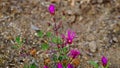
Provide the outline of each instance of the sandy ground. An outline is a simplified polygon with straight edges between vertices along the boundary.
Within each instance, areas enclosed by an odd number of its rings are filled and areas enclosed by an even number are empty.
[[[40,41],[35,35],[35,31],[32,26],[44,31],[48,30],[48,26],[48,22],[52,25],[54,24],[53,19],[53,17],[56,23],[62,22],[62,28],[60,28],[59,32],[64,33],[67,29],[71,29],[75,31],[76,31],[78,38],[74,40],[74,45],[77,45],[81,53],[81,60],[79,68],[92,68],[94,67],[87,63],[90,60],[100,61],[102,55],[107,56],[111,63],[110,68],[120,68],[120,0],[77,0],[73,3],[72,1],[66,0],[16,0],[0,0],[0,67],[3,68],[23,68],[24,63],[31,63],[35,61],[37,65],[41,68],[43,63],[39,57],[43,55],[41,49],[37,47],[40,43]],[[12,49],[11,46],[16,45],[15,41],[15,37],[19,35],[26,40],[25,41],[23,45],[25,49]],[[33,56],[23,57],[19,56],[20,52],[24,53],[29,52],[32,47],[36,48],[38,54],[34,58]],[[56,7],[56,11],[54,16],[51,16],[49,12],[48,11],[48,7],[52,2]],[[25,60],[25,61],[21,63],[20,60]],[[51,29],[48,31],[52,31],[52,29]]]

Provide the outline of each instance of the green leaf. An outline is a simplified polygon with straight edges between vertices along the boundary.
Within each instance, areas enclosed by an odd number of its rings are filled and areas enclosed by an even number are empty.
[[[47,37],[51,37],[52,33],[51,32],[47,32],[46,35]]]
[[[60,48],[56,47],[53,49],[57,51],[57,50]]]
[[[37,33],[37,34],[39,37],[43,37],[43,33],[40,29]]]
[[[63,59],[68,59],[68,57],[65,53],[65,55],[63,55]]]
[[[68,51],[68,47],[63,47],[62,49],[61,47],[59,52],[62,56],[62,54],[66,54]]]
[[[38,67],[34,64],[36,63],[34,63],[30,65],[30,68],[36,68]]]
[[[55,61],[57,61],[57,56],[54,54],[52,57],[53,61],[57,62]]]
[[[23,68],[29,68],[29,66],[25,64]]]
[[[17,45],[13,45],[12,48],[15,49],[19,47]]]
[[[107,66],[104,68],[109,68],[110,62],[111,61],[108,61]]]
[[[59,48],[59,54],[62,55],[63,53],[62,48]]]
[[[62,48],[63,53],[67,53],[68,49],[69,48],[66,47]]]
[[[53,37],[52,40],[53,43],[57,43],[57,41],[56,37]]]
[[[58,60],[62,61],[63,60],[63,56],[61,54],[58,58]]]
[[[53,37],[52,40],[53,43],[60,44],[61,42],[61,38],[59,37]]]
[[[57,37],[57,43],[59,44],[63,43],[62,42],[60,37]]]
[[[68,66],[65,64],[63,64],[63,68],[66,68]]]
[[[63,21],[65,18],[65,16],[62,16]]]
[[[20,36],[17,36],[15,40],[17,43],[18,44],[20,45],[22,43],[20,39]]]
[[[41,46],[41,47],[43,50],[47,50],[49,47],[50,46],[46,43],[42,43]]]
[[[100,67],[99,66],[95,61],[90,61],[88,62],[96,68]]]

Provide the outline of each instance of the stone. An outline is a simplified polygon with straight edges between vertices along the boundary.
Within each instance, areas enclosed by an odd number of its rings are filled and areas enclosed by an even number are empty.
[[[89,41],[91,41],[95,40],[95,35],[91,34],[87,35],[86,39]]]
[[[95,41],[93,41],[89,43],[89,47],[91,52],[96,52],[97,46]]]
[[[98,3],[102,3],[104,1],[102,0],[97,0]]]
[[[69,5],[74,6],[75,4],[75,0],[71,0],[71,4]]]
[[[70,15],[73,15],[75,13],[71,10],[67,10],[66,13],[66,14]]]
[[[61,0],[49,0],[53,3],[56,3],[60,1]]]
[[[115,37],[113,37],[113,41],[118,42],[118,39]]]
[[[75,21],[75,15],[72,15],[69,19],[69,21],[70,23]]]

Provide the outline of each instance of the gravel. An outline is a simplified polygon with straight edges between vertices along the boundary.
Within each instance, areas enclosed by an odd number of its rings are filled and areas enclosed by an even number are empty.
[[[71,5],[72,1],[66,0],[65,1],[61,0],[11,0],[0,0],[0,68],[23,68],[24,64],[29,64],[33,62],[34,61],[36,65],[40,68],[42,68],[44,63],[43,62],[44,56],[48,57],[49,55],[45,53],[47,52],[42,51],[40,47],[41,41],[42,40],[35,35],[37,30],[49,31],[53,32],[53,28],[48,28],[48,23],[52,24],[53,27],[55,21],[57,24],[62,21],[62,27],[59,31],[60,33],[64,33],[67,29],[73,29],[76,33],[78,37],[78,38],[75,39],[74,44],[78,46],[78,48],[81,52],[81,56],[80,59],[81,63],[79,68],[92,68],[94,67],[87,63],[89,60],[93,60],[97,61],[101,63],[100,59],[103,55],[108,57],[108,58],[111,62],[110,68],[119,68],[120,66],[120,38],[120,0],[76,0],[72,6]],[[22,39],[26,39],[25,40],[21,48],[16,49],[11,47],[17,46],[16,45],[15,39],[19,35]],[[51,16],[47,9],[49,5],[52,1],[55,4],[56,8],[56,12],[54,16]],[[30,55],[29,53],[32,48],[35,48],[37,52],[35,56]],[[21,58],[25,60],[22,64],[18,63]],[[25,56],[21,56],[20,53],[25,54]],[[54,22],[53,18],[56,18]],[[63,17],[64,14],[64,19]]]

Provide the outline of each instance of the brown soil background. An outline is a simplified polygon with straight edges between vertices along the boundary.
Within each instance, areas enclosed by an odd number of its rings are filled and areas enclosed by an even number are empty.
[[[40,44],[40,41],[35,36],[35,31],[31,29],[31,25],[33,25],[42,30],[46,31],[48,28],[47,22],[53,24],[52,18],[55,18],[55,22],[58,23],[61,21],[63,25],[61,29],[59,31],[63,33],[68,29],[72,29],[77,32],[78,38],[74,40],[76,46],[77,44],[81,54],[81,60],[79,68],[93,68],[88,62],[89,60],[93,60],[98,61],[101,65],[100,60],[102,55],[107,56],[111,63],[110,68],[120,68],[120,0],[75,0],[75,1],[74,5],[71,5],[71,1],[67,0],[17,0],[0,0],[0,68],[23,68],[24,63],[30,63],[34,61],[35,60],[39,67],[40,68],[42,68],[43,64],[43,63],[40,58],[40,56],[44,56],[43,55],[41,51],[39,47],[38,49],[38,44]],[[16,44],[15,41],[15,37],[19,35],[27,40],[24,44],[25,50],[29,52],[30,48],[35,47],[37,50],[37,56],[35,57],[30,56],[26,58],[22,57],[21,58],[18,54],[21,52],[25,52],[21,49],[12,49],[11,47]],[[53,1],[56,7],[56,11],[54,17],[53,15],[52,17],[48,11],[48,7]],[[19,60],[20,60],[23,59],[27,61],[20,64]],[[63,17],[63,12],[65,17],[64,19]],[[52,31],[52,29],[49,30]]]

